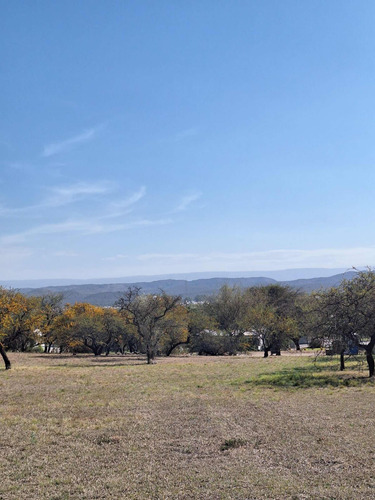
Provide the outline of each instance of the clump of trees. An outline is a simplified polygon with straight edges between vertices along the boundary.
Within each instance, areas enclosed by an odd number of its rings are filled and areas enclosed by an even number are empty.
[[[355,347],[365,352],[370,378],[375,375],[375,366],[373,354],[375,343],[375,272],[368,270],[357,274],[352,280],[343,280],[339,286],[313,296],[315,317],[314,329],[321,336],[322,340],[329,339],[340,346],[340,355],[341,359],[340,368],[344,370],[344,353]]]
[[[7,369],[11,366],[6,350],[26,351],[39,346],[46,354],[53,351],[90,352],[97,356],[112,352],[146,354],[147,363],[152,364],[158,354],[168,356],[178,348],[201,355],[230,355],[255,349],[263,351],[265,358],[270,354],[281,355],[281,350],[293,345],[300,350],[299,340],[303,335],[316,345],[334,344],[340,348],[342,370],[345,366],[343,354],[354,347],[365,351],[370,377],[374,376],[375,368],[373,354],[375,343],[375,273],[371,270],[360,272],[351,281],[344,281],[337,287],[311,294],[306,294],[278,284],[245,289],[225,286],[214,296],[196,303],[183,303],[180,297],[169,296],[163,292],[157,295],[144,295],[140,288],[130,287],[113,307],[105,308],[85,303],[63,304],[63,295],[53,294],[42,297],[26,297],[17,291],[0,288],[0,351]]]

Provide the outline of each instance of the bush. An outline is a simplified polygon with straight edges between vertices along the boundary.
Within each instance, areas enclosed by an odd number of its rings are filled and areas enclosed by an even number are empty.
[[[39,353],[43,353],[44,351],[43,347],[41,345],[37,345],[30,349],[32,350],[29,351]]]

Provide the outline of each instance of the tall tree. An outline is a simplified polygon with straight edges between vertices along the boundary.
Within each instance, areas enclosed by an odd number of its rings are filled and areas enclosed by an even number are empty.
[[[56,327],[57,320],[63,311],[63,304],[62,306],[63,296],[62,292],[58,294],[50,293],[40,298],[40,305],[42,316],[41,332],[44,343],[44,352],[49,353],[53,345],[58,338],[58,330]]]
[[[299,334],[297,326],[295,306],[296,292],[286,287],[279,285],[269,285],[261,287],[253,287],[246,290],[245,294],[245,298],[247,306],[244,322],[248,330],[252,331],[258,338],[261,346],[264,352],[264,357],[268,357],[270,351],[280,354],[282,346],[286,346],[288,339],[292,339],[298,346]]]
[[[214,320],[219,331],[224,332],[227,342],[226,350],[232,355],[237,352],[245,330],[243,320],[246,310],[246,305],[242,290],[237,287],[231,287],[224,285],[216,296],[212,297],[207,303],[205,307],[208,315]]]
[[[341,342],[343,349],[354,346],[365,351],[370,377],[375,375],[375,366],[373,354],[375,343],[375,273],[371,270],[360,272],[351,280],[345,280],[337,287],[315,295],[316,303],[316,308],[319,312],[317,325],[324,336]]]
[[[39,339],[39,330],[42,320],[41,318],[40,301],[37,297],[27,297],[17,291],[1,289],[0,294],[0,324],[1,336],[6,347],[14,350],[25,351],[33,347]]]
[[[147,363],[152,364],[155,358],[159,342],[163,332],[161,324],[164,319],[169,312],[174,310],[180,302],[180,297],[174,297],[168,295],[162,291],[160,295],[142,295],[140,287],[129,287],[122,297],[116,302],[115,306],[121,311],[127,311],[129,314],[128,319],[137,329],[137,331],[144,345],[147,357]]]
[[[14,291],[3,289],[5,288],[0,287],[0,355],[2,356],[5,366],[7,370],[11,368],[11,363],[6,353],[5,348],[3,344],[4,339],[6,336],[6,331],[5,329],[7,325],[9,312],[10,308],[10,302],[11,296],[15,294]]]
[[[119,350],[123,355],[127,351],[133,353],[140,352],[141,348],[141,340],[137,332],[137,328],[135,326],[132,321],[132,316],[129,312],[124,310],[120,311],[116,310],[118,316],[121,321],[121,329],[117,331],[114,339],[113,346],[117,353]]]
[[[161,352],[168,356],[179,346],[187,343],[189,339],[188,328],[188,314],[186,306],[178,303],[174,309],[167,313],[160,325],[162,332],[160,340],[160,348]]]
[[[42,321],[42,316],[40,306],[40,300],[35,297],[27,297],[15,290],[11,289],[5,289],[0,287],[0,353],[3,358],[7,370],[11,368],[11,364],[5,350],[5,346],[9,349],[24,351],[34,346],[38,339],[38,334]]]
[[[225,354],[225,347],[221,337],[218,337],[217,332],[218,327],[217,324],[208,311],[207,304],[203,303],[197,303],[195,304],[189,304],[188,309],[188,339],[190,348],[192,352],[196,352],[200,355],[214,355]]]

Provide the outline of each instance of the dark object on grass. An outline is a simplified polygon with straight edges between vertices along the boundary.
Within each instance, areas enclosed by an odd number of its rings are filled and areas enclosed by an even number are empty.
[[[245,445],[246,443],[246,441],[240,438],[232,438],[224,441],[220,448],[221,451],[225,451],[234,448],[238,448]]]
[[[11,364],[9,359],[5,351],[4,347],[2,343],[0,343],[0,353],[4,361],[5,365],[5,369],[7,370],[11,368]]]

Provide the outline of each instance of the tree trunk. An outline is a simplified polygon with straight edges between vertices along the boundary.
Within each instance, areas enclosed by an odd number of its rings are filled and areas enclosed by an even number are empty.
[[[373,356],[372,352],[372,348],[370,349],[366,349],[366,357],[368,365],[369,371],[369,377],[373,377],[375,372],[375,365]]]
[[[153,350],[152,350],[148,345],[146,349],[147,357],[147,364],[152,364],[154,363],[154,359],[155,355]]]
[[[98,345],[94,342],[90,345],[87,341],[86,339],[85,341],[85,346],[92,350],[95,356],[100,356],[103,350],[103,346]]]
[[[299,338],[294,338],[292,339],[295,345],[297,351],[300,351],[301,350],[300,345]]]
[[[170,346],[166,351],[166,356],[170,356],[173,350],[180,345],[187,344],[188,341],[184,341],[182,342],[178,342]]]
[[[9,359],[5,351],[2,343],[0,341],[0,353],[3,359],[5,364],[5,368],[6,370],[11,369],[11,364]]]
[[[268,357],[269,353],[269,349],[264,348],[264,358]]]
[[[173,345],[171,346],[167,349],[165,354],[167,357],[170,356],[175,347],[177,347],[178,343],[177,345]]]
[[[345,367],[345,363],[344,354],[345,350],[343,348],[340,352],[340,371],[344,371]]]

